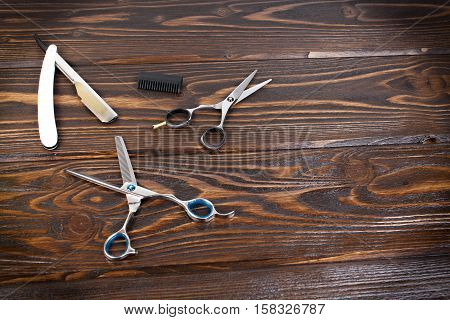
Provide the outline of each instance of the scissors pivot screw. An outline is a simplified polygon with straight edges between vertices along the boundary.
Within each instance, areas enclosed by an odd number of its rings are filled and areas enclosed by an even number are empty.
[[[129,185],[127,188],[128,190],[132,192],[133,191],[136,189],[136,186],[132,185]]]
[[[228,101],[230,102],[234,102],[235,99],[232,97],[228,97],[227,100]]]

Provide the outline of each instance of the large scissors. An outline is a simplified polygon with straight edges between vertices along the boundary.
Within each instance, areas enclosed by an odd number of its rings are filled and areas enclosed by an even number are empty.
[[[110,260],[118,260],[123,259],[132,254],[137,254],[137,251],[131,247],[130,239],[127,233],[127,227],[135,214],[138,210],[141,204],[141,200],[146,198],[159,197],[167,199],[176,203],[183,207],[188,216],[193,220],[207,222],[213,219],[215,215],[226,217],[233,217],[234,211],[225,214],[217,212],[210,201],[202,198],[198,198],[185,201],[178,199],[175,195],[169,194],[160,194],[149,189],[138,186],[137,182],[127,150],[124,141],[120,135],[115,137],[116,146],[123,183],[121,187],[115,186],[101,180],[70,170],[66,170],[66,172],[79,178],[117,192],[125,194],[128,202],[129,212],[121,229],[109,236],[104,245],[104,254]],[[125,240],[125,251],[119,255],[113,255],[110,251],[112,244],[119,239]],[[194,212],[201,207],[207,207],[207,214],[201,214]]]
[[[258,70],[255,70],[243,81],[221,102],[211,105],[200,105],[191,109],[177,108],[167,113],[165,121],[153,126],[154,129],[164,125],[166,125],[172,128],[178,128],[186,126],[191,122],[194,112],[201,109],[212,109],[221,110],[221,120],[219,124],[208,129],[204,132],[200,139],[202,145],[211,150],[218,150],[225,142],[226,138],[226,134],[223,127],[226,116],[230,108],[257,91],[273,80],[269,79],[246,90],[245,89],[249,84]],[[208,136],[215,133],[215,132],[219,134],[219,141],[215,143],[208,142]],[[176,120],[176,117],[182,118],[182,120]]]

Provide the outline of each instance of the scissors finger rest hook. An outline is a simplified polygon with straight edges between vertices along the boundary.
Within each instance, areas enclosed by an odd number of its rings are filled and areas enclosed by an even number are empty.
[[[179,199],[173,195],[167,194],[162,194],[161,197],[165,198],[174,202],[182,206],[188,216],[194,221],[208,222],[212,220],[217,215],[221,217],[225,217],[229,218],[233,217],[235,212],[233,211],[226,213],[221,213],[216,210],[214,206],[209,200],[202,198],[197,198],[185,201]],[[206,208],[206,212],[200,214],[200,210]]]

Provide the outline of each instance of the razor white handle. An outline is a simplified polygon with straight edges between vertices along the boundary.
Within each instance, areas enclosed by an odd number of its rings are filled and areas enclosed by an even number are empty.
[[[42,65],[40,76],[38,94],[38,120],[40,140],[45,148],[51,150],[56,148],[58,143],[58,137],[54,111],[53,92],[55,68],[55,62],[57,51],[57,47],[54,45],[50,45],[47,50]]]

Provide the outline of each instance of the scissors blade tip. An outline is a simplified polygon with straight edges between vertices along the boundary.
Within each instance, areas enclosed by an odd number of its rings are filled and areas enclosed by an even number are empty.
[[[86,176],[82,174],[77,172],[70,169],[65,169],[65,172],[76,177],[80,178],[84,180],[88,180],[85,178]],[[88,178],[90,178],[89,176]]]

